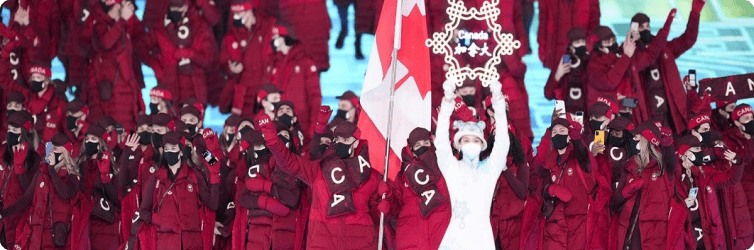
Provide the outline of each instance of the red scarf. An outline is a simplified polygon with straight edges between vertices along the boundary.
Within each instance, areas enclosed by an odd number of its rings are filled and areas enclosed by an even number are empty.
[[[403,177],[405,182],[414,193],[419,196],[419,206],[423,218],[426,218],[433,210],[447,201],[447,197],[446,197],[440,193],[436,185],[439,180],[443,178],[437,166],[435,151],[433,147],[431,150],[425,153],[420,157],[414,158],[406,167]]]
[[[48,104],[53,96],[54,92],[51,85],[48,85],[48,87],[42,95],[40,98],[37,94],[32,95],[32,99],[29,104],[28,111],[29,109],[30,114],[34,115],[38,115],[45,111],[46,108]]]
[[[356,148],[357,156],[345,159],[340,159],[335,153],[333,149],[329,149],[321,164],[321,170],[330,195],[328,202],[329,206],[327,212],[327,217],[332,217],[350,213],[355,213],[356,211],[353,200],[352,191],[356,189],[369,180],[372,168],[368,166],[369,158],[367,146]]]

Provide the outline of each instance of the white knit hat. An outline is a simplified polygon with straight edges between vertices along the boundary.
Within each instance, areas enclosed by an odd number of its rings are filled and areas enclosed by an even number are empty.
[[[454,128],[459,130],[455,134],[453,140],[453,144],[455,148],[460,148],[460,141],[463,136],[469,135],[478,137],[482,142],[482,152],[487,148],[487,142],[484,135],[484,130],[486,126],[485,122],[481,121],[475,122],[472,121],[466,122],[460,120],[456,120],[453,125]]]

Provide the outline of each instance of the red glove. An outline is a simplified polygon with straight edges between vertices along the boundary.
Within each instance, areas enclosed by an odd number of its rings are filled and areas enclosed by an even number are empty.
[[[391,206],[388,200],[387,199],[383,199],[379,201],[378,206],[378,211],[379,211],[384,214],[389,214]]]
[[[261,194],[258,198],[258,206],[276,215],[281,216],[286,216],[289,212],[289,208],[287,207],[279,201],[267,195]]]
[[[28,143],[26,142],[22,142],[18,147],[18,149],[13,151],[13,162],[15,167],[14,169],[14,173],[17,174],[22,174],[26,172],[26,170],[24,166],[25,161],[27,157],[29,149]]]
[[[222,150],[219,144],[217,135],[210,129],[209,128],[205,128],[202,132],[202,136],[205,142],[207,149],[208,150],[216,157],[220,160],[220,158],[224,155]]]
[[[694,0],[692,4],[692,13],[700,13],[704,6],[706,2],[706,0]]]
[[[572,199],[572,195],[570,191],[566,188],[560,185],[556,184],[551,184],[548,189],[549,194],[553,197],[557,198],[562,201],[564,202],[568,202]]]
[[[670,27],[677,12],[677,9],[675,8],[673,8],[669,13],[665,23],[663,27],[663,29],[668,30],[669,32]]]
[[[100,173],[100,176],[102,183],[108,183],[111,181],[110,172],[110,167],[111,163],[110,161],[111,155],[110,151],[106,151],[102,153],[101,158],[98,163],[98,169]]]
[[[194,55],[194,53],[192,50],[188,49],[177,49],[174,54],[175,58],[179,60],[183,58],[186,58],[193,59]]]
[[[673,145],[673,133],[671,129],[668,127],[666,126],[660,129],[661,133],[661,145],[665,147],[669,147]]]
[[[637,191],[641,189],[643,185],[643,180],[641,179],[632,179],[624,188],[622,192],[622,194],[624,198],[628,198],[634,195]]]
[[[382,181],[380,181],[378,185],[378,194],[382,197],[388,198],[392,196],[392,189],[386,182]]]
[[[234,91],[233,95],[232,106],[233,109],[237,110],[237,113],[233,113],[238,116],[242,115],[242,112],[244,108],[245,96],[247,91],[247,87],[241,84],[235,84],[233,87]]]
[[[474,113],[463,101],[461,97],[457,97],[455,98],[454,107],[454,114],[457,119],[464,121],[468,121],[473,119]]]
[[[268,141],[272,140],[277,136],[277,132],[272,120],[268,115],[264,113],[261,113],[255,117],[256,128],[260,130],[263,134],[265,137],[266,141]]]
[[[581,136],[582,126],[580,123],[574,121],[570,121],[569,132],[570,137],[572,141],[576,141],[581,140]]]
[[[245,180],[245,185],[248,190],[254,192],[263,192],[270,195],[273,182],[259,178],[249,178]]]
[[[331,117],[332,111],[330,107],[326,105],[322,105],[319,110],[317,122],[315,131],[319,134],[323,134],[326,132],[329,119]]]

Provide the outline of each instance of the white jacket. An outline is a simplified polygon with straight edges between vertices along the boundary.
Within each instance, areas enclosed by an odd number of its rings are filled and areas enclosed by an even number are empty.
[[[438,117],[438,121],[435,144],[437,155],[438,165],[446,181],[451,201],[452,213],[450,223],[440,245],[439,249],[453,249],[495,250],[494,237],[491,226],[490,217],[491,204],[498,179],[501,173],[506,167],[507,156],[510,144],[507,129],[507,123],[505,103],[502,97],[492,99],[492,107],[496,111],[494,117],[497,124],[494,146],[489,157],[480,162],[478,158],[472,161],[466,159],[459,161],[453,154],[448,131],[450,118],[454,104],[443,99]]]

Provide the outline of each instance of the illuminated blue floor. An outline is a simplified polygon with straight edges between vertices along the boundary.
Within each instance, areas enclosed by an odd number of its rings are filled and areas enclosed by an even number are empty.
[[[686,72],[690,69],[697,69],[699,79],[754,72],[754,10],[746,0],[709,0],[702,14],[703,21],[700,27],[699,38],[694,48],[684,54],[677,62],[680,72]],[[334,107],[337,103],[335,97],[347,90],[352,90],[359,94],[368,60],[368,54],[366,60],[354,60],[354,39],[352,29],[345,43],[345,47],[339,51],[333,47],[340,28],[337,12],[331,1],[327,1],[333,28],[331,32],[330,70],[322,74],[321,80],[323,103]],[[673,7],[679,8],[678,15],[671,29],[670,38],[678,37],[685,29],[691,0],[671,0],[649,1],[621,0],[601,0],[602,23],[614,29],[619,41],[623,40],[628,29],[631,16],[638,11],[645,11],[652,19],[652,26],[655,30],[660,27],[668,10]],[[539,137],[548,125],[554,103],[545,99],[543,95],[543,88],[550,71],[542,66],[536,55],[530,55],[523,58],[527,66],[526,83],[530,98],[532,124],[535,137]],[[219,113],[216,108],[211,108],[206,114],[205,125],[214,129],[220,128],[227,116]],[[145,66],[143,68],[148,88],[142,91],[148,102],[148,89],[156,85],[152,70]],[[56,60],[53,64],[53,78],[64,78],[63,66]],[[537,50],[536,38],[537,18],[536,12],[530,39],[533,51]],[[373,36],[364,35],[362,51],[369,54],[373,41]],[[142,17],[144,0],[137,0],[140,10],[136,15]],[[8,11],[4,11],[3,16],[6,23],[8,19]],[[353,19],[353,7],[349,17]]]

